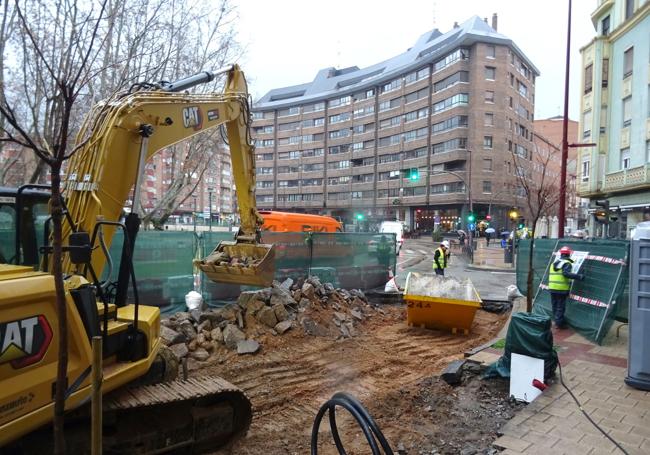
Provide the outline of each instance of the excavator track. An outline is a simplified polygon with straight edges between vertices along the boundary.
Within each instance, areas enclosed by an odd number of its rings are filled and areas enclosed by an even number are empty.
[[[104,453],[132,453],[136,454],[179,453],[200,453],[227,445],[247,431],[252,418],[251,403],[242,391],[228,382],[218,377],[202,377],[159,384],[122,389],[106,396],[104,400]]]
[[[152,454],[173,453],[192,454],[210,452],[229,445],[248,431],[252,417],[251,402],[240,389],[219,377],[201,377],[149,385],[125,387],[103,397],[103,454]],[[81,454],[90,454],[90,427],[89,406],[85,406],[66,415],[65,436],[68,453]],[[0,448],[0,454],[31,454],[52,452],[52,429],[48,426],[30,434],[9,447]]]

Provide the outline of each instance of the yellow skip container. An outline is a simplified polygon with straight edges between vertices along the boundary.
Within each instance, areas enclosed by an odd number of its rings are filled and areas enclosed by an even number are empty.
[[[470,331],[476,312],[481,306],[481,300],[479,295],[469,279],[462,281],[449,277],[444,277],[433,274],[410,272],[407,277],[404,295],[404,300],[407,306],[407,325],[433,329],[448,330],[454,333],[460,332],[466,334]]]

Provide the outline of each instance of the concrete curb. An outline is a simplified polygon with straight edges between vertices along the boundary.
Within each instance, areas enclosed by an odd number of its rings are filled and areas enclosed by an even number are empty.
[[[501,272],[512,273],[516,273],[516,270],[513,268],[488,267],[475,265],[466,265],[465,270],[488,271]]]

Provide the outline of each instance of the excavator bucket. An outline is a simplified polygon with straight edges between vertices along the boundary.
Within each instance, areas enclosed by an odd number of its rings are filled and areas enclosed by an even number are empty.
[[[235,241],[221,241],[209,256],[201,260],[196,260],[195,264],[204,272],[209,279],[215,282],[249,285],[266,287],[271,285],[274,278],[275,267],[274,263],[275,255],[273,245],[263,244],[244,243]]]

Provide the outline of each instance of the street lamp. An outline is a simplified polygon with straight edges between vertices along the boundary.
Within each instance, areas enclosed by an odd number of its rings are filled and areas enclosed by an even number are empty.
[[[468,175],[470,181],[468,183],[467,179],[460,174],[454,171],[444,170],[437,171],[429,170],[429,174],[434,175],[450,174],[455,176],[461,180],[465,185],[466,190],[468,199],[469,211],[468,222],[472,223],[475,221],[473,209],[473,202],[471,194],[471,164],[470,165]],[[471,230],[468,225],[468,237],[470,257],[470,261],[473,261],[473,240],[472,229]],[[471,163],[471,157],[469,162]]]
[[[212,197],[214,190],[214,188],[210,187],[208,188],[209,202],[209,230],[211,233],[212,229]]]
[[[196,220],[197,216],[196,212],[197,206],[197,198],[196,194],[192,194],[193,200],[193,208],[192,212],[193,216],[193,227],[195,233],[196,231]]]

